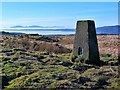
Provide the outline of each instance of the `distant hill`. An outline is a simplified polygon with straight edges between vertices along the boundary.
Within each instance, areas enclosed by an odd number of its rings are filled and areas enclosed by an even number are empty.
[[[62,26],[42,26],[34,25],[26,26],[16,25],[18,26],[9,27],[12,28],[62,28]]]
[[[20,32],[24,31],[28,31],[27,30],[31,33],[32,30],[33,32],[33,30],[38,32],[39,31],[45,31],[43,30],[47,31],[51,31],[51,32],[55,31],[59,31],[66,32],[66,33],[70,31],[71,33],[72,31],[74,35],[75,29],[66,29],[68,28],[64,29],[58,29],[52,28],[54,29],[49,29],[51,27],[45,27],[48,28],[48,29],[38,29],[41,28],[46,28],[43,26],[39,26],[33,25],[31,26],[26,26],[28,27],[20,26],[16,26],[12,27],[15,28],[14,31],[16,28],[23,28],[24,27],[26,29],[19,29],[22,31]],[[99,34],[120,34],[120,25],[116,25],[114,26],[105,26],[96,28],[96,33]],[[13,34],[14,35],[19,34],[23,34],[23,33],[15,33],[17,32],[14,33],[2,32],[4,34]],[[50,26],[53,27],[59,27],[57,26]],[[36,28],[37,28],[37,29],[36,30]],[[3,31],[4,31],[4,30],[3,29]]]
[[[15,35],[24,34],[24,33],[12,32],[10,32],[0,31],[0,35]]]
[[[17,25],[19,26],[14,26],[10,28],[23,28],[23,26]]]
[[[100,27],[96,28],[97,35],[98,34],[120,34],[120,25],[117,25],[113,26],[108,26]]]

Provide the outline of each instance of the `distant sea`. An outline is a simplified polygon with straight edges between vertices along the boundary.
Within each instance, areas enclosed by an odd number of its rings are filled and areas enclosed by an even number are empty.
[[[16,28],[18,29],[14,28],[9,28],[11,29],[0,29],[0,31],[11,32],[16,33],[20,33],[33,34],[48,35],[53,35],[51,34],[58,35],[56,34],[63,35],[75,34],[75,29],[54,29],[56,28],[52,29],[54,28],[50,29],[46,28],[48,29],[43,28],[45,29],[37,28]],[[117,25],[113,26],[108,26],[100,27],[96,28],[96,33],[99,34],[120,34],[120,25]]]
[[[56,34],[64,35],[75,34],[75,29],[3,29],[1,30],[7,32],[20,33],[33,34],[47,35],[52,35],[53,34],[58,35]]]

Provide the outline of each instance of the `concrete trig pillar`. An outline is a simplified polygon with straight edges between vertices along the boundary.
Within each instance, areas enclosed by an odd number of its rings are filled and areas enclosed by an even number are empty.
[[[94,21],[90,20],[85,20],[83,21],[77,21],[76,32],[74,41],[73,50],[73,55],[75,56],[79,56],[85,60],[87,60],[85,61],[92,64],[96,64],[99,65],[100,63],[99,55],[98,46],[96,34],[95,25]]]

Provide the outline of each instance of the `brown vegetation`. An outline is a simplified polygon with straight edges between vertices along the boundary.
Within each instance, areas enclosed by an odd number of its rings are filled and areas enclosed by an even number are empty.
[[[2,46],[4,46],[2,47],[6,49],[9,48],[7,49],[12,48],[10,49],[14,48],[18,48],[26,50],[41,51],[41,52],[46,51],[50,53],[67,53],[71,52],[71,50],[66,48],[61,45],[62,44],[56,43],[58,42],[57,38],[50,38],[45,36],[41,36],[37,35],[39,36],[27,35],[27,34],[25,35],[9,36],[3,36],[4,41],[3,42]]]
[[[118,56],[118,45],[119,43],[118,42],[119,38],[118,40],[118,35],[97,35],[98,43],[99,51],[102,53],[111,53],[113,55]],[[74,36],[65,36],[67,37],[62,37],[62,38],[59,43],[60,44],[67,48],[72,49],[73,48]]]
[[[32,35],[19,35],[12,37],[13,36],[5,37],[7,36],[3,36],[3,44],[7,44],[6,43],[8,44],[3,46],[7,46],[4,48],[22,48],[28,50],[28,49],[38,51],[45,51],[59,53],[66,53],[71,52],[72,48],[73,48],[74,36],[50,36],[46,38],[45,36],[43,37],[44,36],[34,35],[36,36]],[[118,35],[97,35],[98,41],[99,51],[102,53],[109,53],[113,55],[118,56]]]

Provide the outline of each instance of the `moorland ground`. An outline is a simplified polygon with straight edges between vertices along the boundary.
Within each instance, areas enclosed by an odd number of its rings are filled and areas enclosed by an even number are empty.
[[[1,70],[2,82],[2,88],[6,89],[9,88],[82,88],[80,89],[89,88],[97,89],[110,88],[120,88],[120,79],[118,76],[118,35],[97,35],[100,54],[100,58],[104,63],[103,65],[99,66],[83,63],[83,61],[81,60],[77,60],[77,57],[74,63],[71,59],[75,59],[71,57],[72,53],[72,49],[74,40],[74,36],[69,35],[67,36],[60,35],[44,36],[36,34],[24,34],[22,35],[5,35],[1,36],[1,41],[0,39],[1,45],[1,52],[0,50],[1,57],[0,55],[2,66]]]

